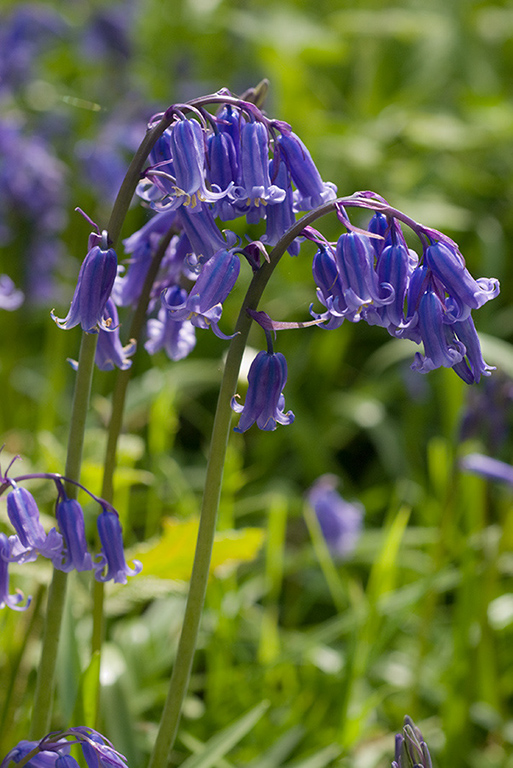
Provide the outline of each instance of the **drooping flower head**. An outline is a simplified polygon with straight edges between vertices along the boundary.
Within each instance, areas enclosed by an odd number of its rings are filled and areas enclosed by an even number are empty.
[[[19,542],[15,543],[12,549],[12,559],[25,562],[36,559],[38,553],[52,560],[62,550],[62,537],[54,527],[47,535],[40,521],[39,511],[35,500],[31,493],[24,488],[15,484],[7,497],[7,510],[10,521],[16,531]]]
[[[215,253],[202,267],[198,279],[185,300],[182,294],[171,288],[162,295],[162,304],[170,314],[173,319],[180,322],[188,320],[195,326],[201,328],[211,328],[218,337],[224,339],[233,338],[226,335],[219,329],[218,325],[222,312],[222,306],[235,284],[240,270],[240,260],[234,252],[224,248]]]
[[[56,555],[53,559],[54,567],[65,572],[69,572],[74,569],[80,571],[93,570],[92,556],[88,553],[83,512],[80,504],[74,499],[68,498],[62,488],[61,494],[56,506],[56,516],[58,524],[66,545],[64,553]]]
[[[126,563],[123,545],[122,530],[118,515],[112,509],[104,508],[97,520],[97,526],[102,548],[99,562],[95,566],[95,578],[99,581],[113,580],[117,583],[127,584],[127,576],[137,575],[142,569],[142,564],[138,561],[134,561],[134,567],[130,568]]]
[[[86,333],[97,333],[99,327],[103,322],[103,315],[107,301],[112,290],[117,271],[117,257],[115,251],[107,246],[108,240],[107,233],[103,232],[101,245],[93,245],[86,256],[80,269],[77,285],[68,314],[64,319],[57,318],[52,311],[52,317],[61,328],[66,329],[72,328],[79,324]]]
[[[273,353],[266,351],[262,351],[257,354],[250,367],[248,375],[248,389],[245,404],[241,405],[237,400],[237,395],[231,400],[231,406],[234,411],[241,414],[238,426],[234,428],[236,432],[246,432],[255,422],[260,429],[267,431],[275,430],[277,424],[288,425],[294,421],[294,415],[292,411],[284,412],[285,402],[282,390],[285,385],[287,377],[287,366],[285,358],[281,353]]]

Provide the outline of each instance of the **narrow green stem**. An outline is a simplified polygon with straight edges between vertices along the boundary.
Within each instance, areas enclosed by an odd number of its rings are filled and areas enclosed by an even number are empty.
[[[116,456],[117,446],[122,427],[127,390],[131,374],[131,368],[123,370],[117,369],[112,398],[112,408],[107,437],[101,495],[107,501],[112,502],[114,492],[113,481],[116,464]],[[175,231],[172,227],[162,239],[152,259],[132,320],[129,331],[129,338],[139,339],[146,317],[146,312],[152,287],[157,276],[160,265]],[[105,633],[105,624],[103,608],[105,583],[93,580],[93,608],[92,613],[93,623],[91,649],[92,655],[100,654]],[[96,705],[93,726],[98,725],[100,710],[100,685],[98,679],[96,690]]]
[[[235,392],[241,362],[252,321],[246,309],[256,309],[266,284],[284,252],[296,236],[300,235],[305,226],[334,209],[335,205],[332,201],[301,218],[280,240],[273,249],[269,258],[254,275],[242,305],[236,326],[237,335],[232,339],[227,357],[216,410],[208,461],[198,536],[183,625],[165,704],[153,752],[150,758],[149,768],[165,768],[177,734],[183,701],[187,692],[205,597],[214,538],[231,417],[231,400]]]
[[[67,574],[55,568],[48,596],[40,663],[38,670],[33,707],[32,720],[29,739],[37,739],[45,735],[50,729],[58,647],[63,613],[66,595]],[[89,403],[97,335],[83,333],[76,379],[69,435],[65,475],[73,480],[79,480],[85,428],[85,421]],[[66,491],[71,498],[76,498],[77,487],[68,482]]]

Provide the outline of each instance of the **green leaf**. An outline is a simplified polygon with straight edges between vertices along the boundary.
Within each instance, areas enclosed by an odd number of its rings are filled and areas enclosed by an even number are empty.
[[[185,581],[190,578],[199,524],[197,519],[182,521],[166,518],[163,523],[164,532],[154,546],[131,550],[129,557],[142,561],[144,574],[172,580]],[[264,530],[259,528],[245,528],[237,530],[227,530],[216,533],[209,572],[218,576],[225,576],[241,563],[251,561],[256,557],[262,545],[264,537]]]
[[[263,701],[249,711],[240,718],[218,733],[206,742],[204,751],[199,754],[193,755],[183,762],[181,768],[211,768],[219,760],[227,754],[255,725],[270,705],[268,701]]]

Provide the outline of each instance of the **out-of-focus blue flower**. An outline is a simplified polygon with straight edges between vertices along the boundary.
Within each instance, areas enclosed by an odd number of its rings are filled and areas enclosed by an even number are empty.
[[[148,339],[145,344],[145,348],[151,356],[163,348],[170,360],[177,361],[187,357],[196,344],[195,329],[192,323],[188,320],[177,321],[163,305],[159,310],[158,317],[149,319],[147,325]],[[171,306],[179,305],[185,302],[188,293],[184,290],[176,286],[167,291],[167,300]]]
[[[10,560],[11,546],[6,534],[0,533],[0,609],[6,606],[15,610],[25,610],[31,602],[30,596],[25,605],[20,607],[19,603],[23,600],[23,595],[19,590],[14,594],[9,594],[9,576],[8,567]]]
[[[402,733],[396,735],[395,744],[395,758],[392,762],[392,768],[432,768],[432,763],[428,747],[424,741],[421,731],[407,715],[404,721]]]
[[[513,485],[513,466],[494,458],[478,453],[470,453],[462,458],[460,462],[461,469],[472,474],[476,474],[491,480],[497,480]]]
[[[62,16],[45,4],[27,3],[19,3],[17,7],[13,7],[8,15],[4,13],[0,16],[0,91],[9,89],[15,91],[32,77],[34,61],[43,48],[61,35],[65,29],[65,22]]]
[[[68,314],[64,319],[57,318],[52,311],[52,317],[59,326],[64,329],[70,329],[79,324],[86,333],[97,333],[99,326],[104,323],[103,316],[106,304],[112,290],[117,271],[117,257],[115,251],[111,248],[106,247],[106,242],[101,245],[94,245],[86,256],[81,266],[75,291]]]
[[[361,505],[345,501],[336,490],[338,483],[337,477],[327,474],[317,479],[307,493],[307,500],[313,508],[319,523],[320,527],[329,549],[333,556],[341,559],[347,557],[354,549],[362,529],[364,509]]]
[[[276,142],[277,148],[286,163],[297,190],[295,197],[296,206],[298,210],[310,210],[336,198],[337,187],[329,182],[323,182],[318,170],[314,163],[308,150],[299,137],[294,132],[284,133],[278,137]]]
[[[64,497],[58,500],[56,507],[56,518],[66,546],[64,553],[54,556],[53,561],[54,567],[65,572],[73,570],[81,571],[92,570],[93,566],[92,558],[88,551],[85,530],[84,518],[81,506],[76,500]]]
[[[203,265],[199,277],[187,297],[178,304],[170,303],[180,299],[181,295],[172,289],[165,292],[162,297],[162,303],[173,319],[180,321],[189,320],[194,326],[205,329],[211,327],[213,331],[219,338],[226,339],[233,338],[226,335],[219,329],[218,325],[222,312],[222,305],[234,286],[238,277],[240,269],[240,260],[231,250],[222,249]]]
[[[38,553],[51,560],[62,551],[62,537],[54,527],[47,535],[40,521],[39,511],[35,500],[31,493],[24,488],[16,485],[7,496],[7,510],[9,518],[18,536],[19,544],[15,542],[11,552],[12,560],[26,562],[36,559]]]
[[[125,275],[116,277],[112,293],[112,296],[118,306],[135,305],[138,300],[153,256],[163,237],[173,225],[176,219],[176,213],[172,211],[166,211],[155,215],[142,227],[129,237],[123,240],[124,251],[131,256],[129,266]]]
[[[494,376],[486,379],[481,387],[471,389],[462,418],[460,428],[460,440],[478,438],[483,442],[487,452],[497,456],[511,432],[511,421],[513,413],[513,380],[501,372],[497,372]]]
[[[288,425],[294,421],[294,415],[291,410],[284,414],[285,400],[282,392],[287,379],[287,366],[285,358],[281,353],[270,353],[266,351],[262,351],[257,354],[250,367],[248,375],[248,389],[244,406],[239,404],[236,396],[232,398],[231,406],[234,411],[241,414],[238,426],[234,428],[236,432],[246,432],[255,422],[260,429],[267,431],[275,430],[277,424]]]
[[[135,576],[142,570],[142,564],[135,560],[131,569],[126,563],[123,546],[122,531],[118,516],[114,511],[104,508],[97,520],[98,531],[102,547],[100,560],[95,566],[95,578],[99,581],[113,580],[117,583],[127,584],[127,576]]]
[[[101,324],[98,333],[98,341],[95,353],[95,362],[99,369],[105,371],[113,370],[116,367],[124,371],[132,366],[132,362],[129,358],[133,355],[136,349],[136,344],[135,340],[131,340],[126,346],[122,345],[119,335],[119,321],[117,309],[113,300],[109,298],[105,307]]]
[[[0,309],[10,310],[11,311],[17,309],[23,303],[24,297],[23,293],[21,291],[17,290],[12,280],[6,275],[0,275]]]

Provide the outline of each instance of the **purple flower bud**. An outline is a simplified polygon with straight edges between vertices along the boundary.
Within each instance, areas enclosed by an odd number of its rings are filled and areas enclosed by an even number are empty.
[[[95,566],[95,578],[99,581],[113,580],[117,583],[127,584],[127,576],[136,576],[142,569],[142,564],[138,561],[134,561],[134,569],[129,568],[125,560],[121,525],[117,514],[109,509],[104,508],[97,521],[98,532],[102,546],[100,561]],[[107,568],[106,574],[102,572]]]
[[[38,553],[48,558],[52,559],[62,551],[62,537],[54,527],[47,535],[41,524],[37,505],[31,493],[24,488],[17,486],[7,495],[7,509],[9,518],[19,538],[19,542],[26,552],[19,552],[15,549],[12,554],[14,559],[24,561],[35,559]]]
[[[406,716],[402,733],[396,735],[395,744],[395,758],[392,762],[392,768],[432,768],[432,764],[430,754],[427,746],[419,729],[408,716]]]
[[[276,142],[277,147],[284,159],[290,172],[293,181],[297,188],[296,205],[299,210],[309,210],[336,198],[337,187],[329,182],[324,183],[315,165],[307,148],[294,132],[280,134]]]
[[[338,479],[331,475],[323,475],[312,485],[307,494],[307,499],[314,510],[326,542],[333,556],[343,559],[353,551],[360,535],[363,521],[363,507],[358,504],[353,504],[344,500],[336,490]]]
[[[251,364],[248,376],[248,389],[244,406],[240,405],[237,401],[237,395],[232,398],[231,406],[234,411],[241,414],[238,426],[234,430],[241,433],[247,431],[255,422],[260,429],[267,431],[275,430],[278,423],[284,425],[291,424],[294,420],[294,415],[291,410],[284,414],[285,401],[282,392],[287,379],[287,366],[285,358],[281,353],[271,353],[261,350]]]
[[[82,509],[78,501],[65,497],[58,501],[56,507],[56,518],[65,542],[66,548],[63,554],[60,553],[53,558],[54,567],[65,572],[73,570],[81,571],[92,570],[93,566],[92,559],[87,548],[84,519]]]
[[[95,245],[88,253],[83,262],[79,273],[77,285],[68,314],[65,319],[58,319],[52,311],[52,317],[59,326],[64,329],[69,329],[79,324],[85,332],[96,333],[101,322],[106,303],[111,293],[117,270],[117,258],[113,248],[105,248]]]
[[[14,595],[9,594],[9,580],[8,565],[10,560],[11,548],[8,538],[5,534],[0,533],[0,608],[7,607],[16,610],[25,610],[30,605],[31,599],[29,596],[25,605],[20,607],[19,603],[23,600],[23,595],[18,589]]]

